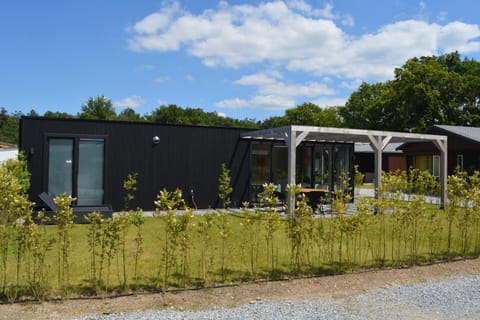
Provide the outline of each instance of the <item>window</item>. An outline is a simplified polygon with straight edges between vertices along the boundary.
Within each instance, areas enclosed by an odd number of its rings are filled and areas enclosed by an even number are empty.
[[[73,170],[72,166],[73,162],[73,139],[51,139],[49,145],[48,181],[48,193],[53,197],[65,192],[70,195],[73,195]]]
[[[430,156],[416,156],[415,159],[415,168],[420,170],[421,171],[427,171],[431,173],[432,169],[432,157]]]
[[[297,148],[296,153],[296,180],[297,184],[299,184],[303,187],[312,187],[312,178],[311,180],[312,172],[312,148],[304,146]]]
[[[326,146],[320,145],[315,147],[314,160],[314,177],[315,187],[326,189],[330,189],[330,184],[331,184],[330,180],[331,174],[330,175],[331,153],[331,146]]]
[[[254,185],[261,185],[266,182],[270,182],[270,158],[271,144],[253,144],[251,152],[252,169],[251,178],[251,183]]]
[[[440,157],[441,156],[437,155],[430,156],[424,155],[420,156],[416,156],[415,159],[415,168],[420,170],[421,171],[427,171],[434,177],[439,177],[440,175]]]
[[[277,146],[279,145],[273,147],[272,159],[272,163],[273,181],[275,184],[280,185],[279,190],[285,190],[286,186],[288,182],[288,148],[285,146]]]
[[[103,187],[104,153],[104,141],[99,139],[79,139],[79,159],[78,163],[77,196],[77,204],[80,205],[103,204],[104,191]]]
[[[347,145],[336,145],[333,149],[333,162],[334,186],[335,190],[344,190],[346,186],[345,187],[344,183],[349,181],[351,173],[351,157],[352,147]]]
[[[76,198],[77,205],[100,205],[104,203],[104,153],[105,139],[76,138],[57,138],[51,137],[48,141],[48,179],[47,190],[50,195],[54,197],[62,193],[66,193]]]
[[[465,170],[464,169],[464,159],[463,154],[458,154],[457,157],[457,166],[460,170],[461,171]]]
[[[431,172],[433,177],[439,177],[440,175],[440,157],[439,155],[435,155],[432,157],[432,161],[433,165],[432,168],[432,172]]]

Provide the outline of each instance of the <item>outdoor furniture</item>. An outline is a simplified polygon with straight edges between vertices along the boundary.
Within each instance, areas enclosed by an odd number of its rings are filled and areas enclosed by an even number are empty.
[[[112,216],[113,210],[109,204],[102,204],[104,205],[92,206],[82,206],[72,205],[72,208],[74,216],[74,223],[87,223],[89,222],[85,219],[85,216],[94,211],[99,212],[104,216],[102,217],[108,218]],[[53,218],[54,214],[59,208],[54,201],[52,196],[45,192],[41,192],[38,196],[46,206],[45,211],[45,216],[51,219]],[[41,208],[36,208],[36,212],[40,211]],[[37,216],[33,217],[39,222]]]
[[[306,198],[307,198],[310,205],[314,210],[317,208],[321,208],[322,205],[326,202],[328,194],[328,189],[318,188],[300,188],[300,192],[305,194]]]

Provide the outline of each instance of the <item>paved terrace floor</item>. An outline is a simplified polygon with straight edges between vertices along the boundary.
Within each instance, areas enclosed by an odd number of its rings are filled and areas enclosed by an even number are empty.
[[[356,208],[360,198],[369,197],[374,197],[374,188],[355,188],[355,192],[354,203],[350,204],[347,210],[346,214],[356,214],[357,212]],[[439,205],[442,203],[440,197],[426,196],[424,201],[427,203]],[[328,217],[331,210],[330,205],[327,204],[322,206],[321,210],[315,210],[318,215],[324,214]],[[200,215],[208,213],[215,212],[215,209],[200,209],[198,210],[193,210],[193,215]],[[410,201],[413,195],[407,194],[402,194],[399,200]],[[150,217],[154,217],[154,211],[145,211],[143,216]],[[233,208],[228,211],[234,213],[241,213],[241,209]],[[281,212],[283,216],[286,214],[283,208],[281,206],[277,207],[277,211]]]

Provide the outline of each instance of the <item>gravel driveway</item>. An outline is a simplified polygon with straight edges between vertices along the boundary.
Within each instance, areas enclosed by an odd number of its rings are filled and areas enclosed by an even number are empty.
[[[122,319],[233,319],[480,319],[480,275],[467,275],[450,277],[440,280],[429,281],[422,283],[398,286],[381,289],[375,289],[362,294],[338,298],[326,298],[302,300],[266,301],[259,299],[238,307],[232,308],[213,309],[200,311],[177,311],[169,310],[126,313],[76,318],[74,319],[103,319],[107,320]]]
[[[332,276],[252,283],[198,290],[191,290],[153,294],[134,294],[121,297],[90,299],[69,299],[39,303],[0,304],[0,320],[21,319],[29,320],[52,319],[258,319],[466,319],[480,319],[480,258],[444,263],[439,263],[423,266],[360,271]]]

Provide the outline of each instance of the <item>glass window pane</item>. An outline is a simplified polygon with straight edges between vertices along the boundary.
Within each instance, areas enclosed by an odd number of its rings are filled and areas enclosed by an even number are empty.
[[[254,185],[261,185],[266,182],[270,182],[270,149],[271,149],[270,145],[252,144],[252,168],[251,183]]]
[[[334,184],[335,190],[341,190],[345,189],[345,183],[349,181],[350,177],[350,165],[351,147],[347,145],[338,145],[334,147]]]
[[[415,168],[420,170],[421,171],[428,171],[430,174],[432,171],[432,157],[430,156],[416,156],[415,159]]]
[[[433,158],[433,162],[432,175],[435,177],[439,177],[440,175],[440,156],[436,155],[434,155]]]
[[[72,195],[73,160],[72,162],[73,154],[73,139],[49,139],[49,147],[48,180],[48,193],[53,197],[66,192],[68,195]]]
[[[460,171],[463,171],[463,167],[464,163],[463,158],[463,154],[458,154],[457,157],[457,167],[459,167]]]
[[[277,191],[284,191],[286,187],[288,180],[288,148],[285,146],[275,146],[273,149],[272,164],[273,176],[273,180],[275,184],[280,185]]]
[[[330,164],[331,160],[330,155],[330,147],[326,146],[317,146],[315,149],[314,172],[315,176],[315,188],[325,189],[329,190],[330,186]]]
[[[299,184],[303,187],[312,187],[312,181],[311,177],[312,167],[312,161],[311,157],[312,153],[312,149],[309,147],[299,147],[296,151],[296,180],[297,184]]]
[[[78,190],[77,201],[77,205],[99,205],[103,203],[104,191],[103,181],[104,181],[104,139],[80,139],[79,144],[79,152],[78,175],[77,186]]]

